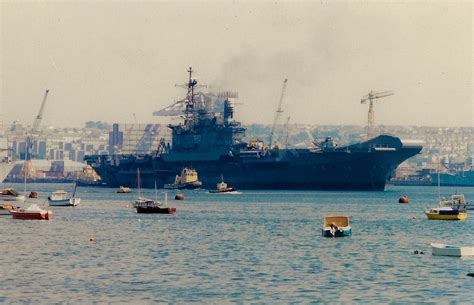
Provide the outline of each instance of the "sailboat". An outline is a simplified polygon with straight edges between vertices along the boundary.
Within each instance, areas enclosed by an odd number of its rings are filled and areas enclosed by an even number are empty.
[[[440,188],[439,169],[438,170],[438,197],[439,201],[437,206],[425,211],[425,215],[430,219],[441,220],[464,220],[467,218],[466,203],[465,199],[463,194],[456,194],[452,195],[449,199],[445,198],[441,198],[440,192]]]
[[[157,198],[157,192],[156,181],[155,184],[155,200],[149,199],[141,196],[140,174],[138,168],[137,172],[137,176],[138,196],[134,203],[134,207],[137,213],[148,213],[167,214],[171,214],[176,213],[176,207],[168,207],[167,194],[165,192],[165,200],[162,204]]]
[[[162,203],[156,199],[154,200],[148,200],[140,203],[136,205],[136,212],[139,213],[143,213],[168,214],[172,214],[176,213],[176,207],[168,207],[167,193],[165,191],[165,198],[164,203]]]
[[[76,182],[74,189],[73,196],[69,199],[68,193],[64,190],[57,190],[51,193],[51,194],[48,198],[49,205],[52,206],[77,206],[81,201],[81,199],[76,197],[77,184]]]
[[[31,204],[28,208],[24,209],[13,209],[9,211],[13,219],[32,220],[50,220],[52,217],[52,210],[46,210],[42,209],[36,204]],[[26,189],[27,169],[26,162],[25,160],[24,173],[24,193],[26,198]]]
[[[137,182],[138,196],[134,201],[133,207],[135,208],[139,205],[144,203],[150,200],[151,199],[146,198],[141,196],[141,184],[140,175],[140,171],[141,170],[137,169]]]

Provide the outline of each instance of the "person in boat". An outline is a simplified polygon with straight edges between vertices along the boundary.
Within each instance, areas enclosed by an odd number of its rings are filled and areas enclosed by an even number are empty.
[[[337,228],[334,224],[330,224],[330,235],[331,233],[332,237],[335,237],[336,232]]]

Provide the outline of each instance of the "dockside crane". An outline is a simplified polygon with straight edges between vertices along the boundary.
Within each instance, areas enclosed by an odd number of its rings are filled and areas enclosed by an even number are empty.
[[[46,102],[49,91],[49,90],[50,89],[46,90],[44,95],[40,109],[34,121],[31,132],[34,134],[38,132],[39,132],[39,128],[42,120]]]
[[[373,103],[377,100],[381,98],[389,96],[394,95],[393,91],[388,91],[376,92],[372,90],[367,95],[363,96],[361,100],[361,104],[369,103],[368,117],[367,128],[367,132],[370,136],[373,132],[375,124],[375,114],[374,105]]]
[[[49,89],[45,91],[45,92],[39,111],[33,123],[32,128],[26,138],[26,152],[24,167],[23,172],[25,176],[27,172],[31,176],[33,172],[32,167],[32,161],[31,163],[32,156],[31,149],[32,151],[33,141],[34,137],[39,133],[39,130],[43,116],[44,111],[47,98],[49,91]]]
[[[272,148],[272,144],[273,138],[275,132],[276,126],[282,113],[283,113],[282,106],[282,104],[284,97],[286,89],[286,87],[288,79],[284,79],[282,89],[278,107],[277,111],[276,111],[272,127],[269,139],[269,147]]]
[[[284,142],[285,148],[288,148],[289,144],[289,126],[290,116],[288,116],[284,125],[284,129],[286,133],[285,135],[285,139]]]

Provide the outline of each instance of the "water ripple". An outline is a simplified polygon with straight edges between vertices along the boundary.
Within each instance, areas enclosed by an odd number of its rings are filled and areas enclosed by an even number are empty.
[[[0,226],[3,230],[0,303],[210,303],[362,303],[471,303],[474,281],[465,274],[474,270],[474,260],[431,256],[429,242],[449,240],[453,244],[474,244],[473,231],[474,217],[462,222],[427,221],[422,209],[436,201],[436,191],[429,187],[391,187],[385,192],[269,192],[251,191],[233,196],[215,196],[202,192],[186,192],[186,201],[176,202],[179,212],[175,215],[138,215],[129,207],[130,197],[121,197],[111,189],[79,188],[82,204],[75,208],[53,208],[53,221],[18,221],[5,217],[0,218]],[[322,216],[337,213],[350,214],[353,237],[338,239],[321,238]],[[410,205],[398,205],[399,194],[408,194],[411,199]],[[39,185],[42,194],[65,186]],[[474,199],[474,190],[466,189],[466,197]],[[414,249],[424,251],[425,255],[413,255]]]

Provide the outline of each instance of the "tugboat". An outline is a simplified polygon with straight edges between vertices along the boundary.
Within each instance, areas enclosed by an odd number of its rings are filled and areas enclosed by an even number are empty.
[[[186,167],[182,170],[181,175],[176,175],[175,182],[172,184],[165,184],[164,187],[166,189],[197,189],[201,187],[202,186],[202,182],[198,180],[198,175],[196,170],[192,168],[188,168]]]
[[[235,193],[236,191],[236,189],[232,187],[228,187],[228,186],[223,180],[223,175],[221,175],[221,182],[219,183],[217,183],[216,188],[215,190],[209,190],[209,193]]]

